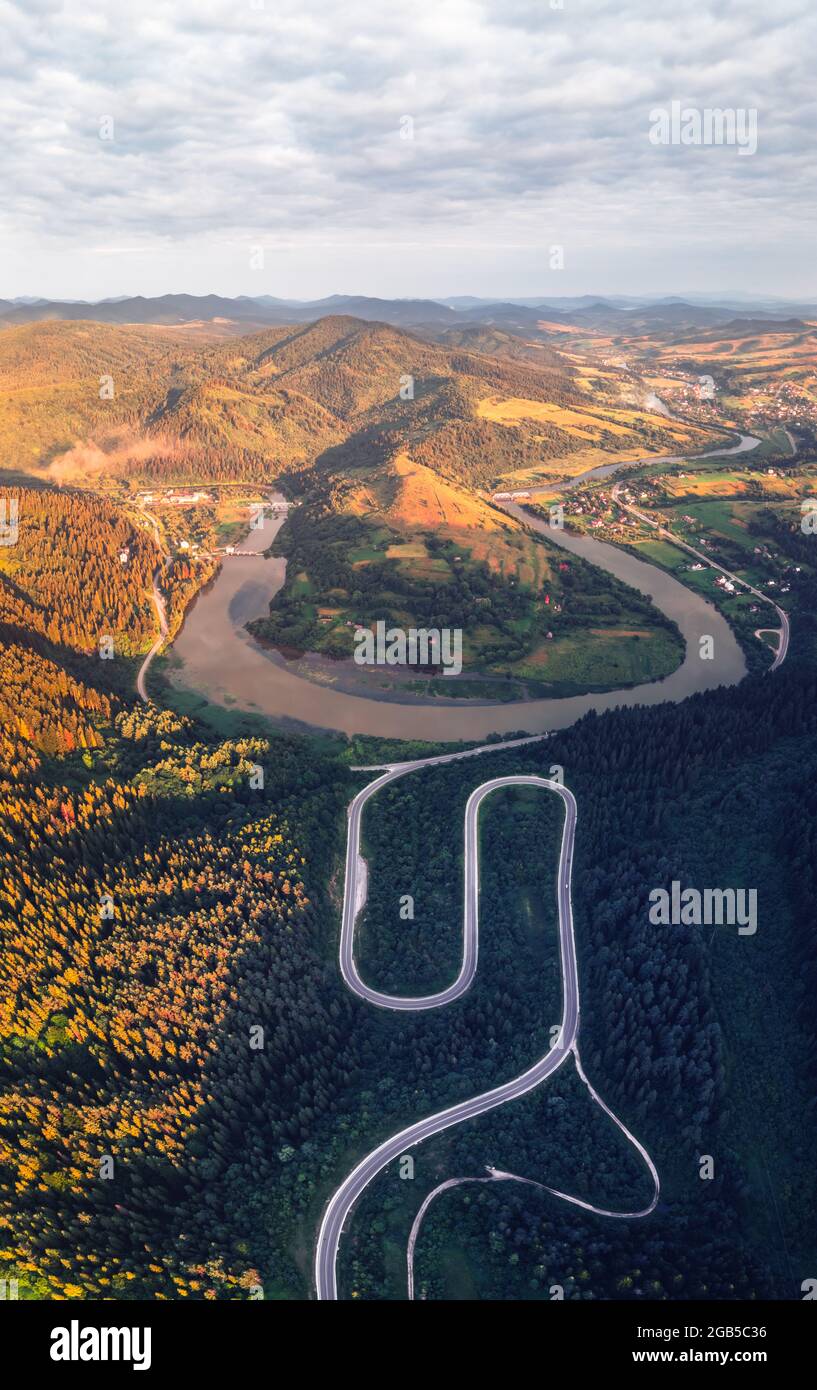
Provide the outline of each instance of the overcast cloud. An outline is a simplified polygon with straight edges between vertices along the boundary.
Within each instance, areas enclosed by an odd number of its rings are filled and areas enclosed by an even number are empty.
[[[813,272],[816,7],[813,0],[716,0],[689,7],[651,0],[565,0],[561,9],[544,0],[415,0],[394,4],[365,0],[141,0],[138,4],[78,0],[0,0],[0,253],[0,295],[89,296],[177,291],[319,296],[333,291],[399,295],[737,291],[817,297]],[[648,138],[650,111],[676,99],[693,106],[757,108],[758,153],[742,158],[735,147],[654,146]],[[564,270],[549,269],[549,247],[564,246]],[[113,140],[100,138],[100,122],[113,121]],[[251,268],[256,247],[264,248],[264,269]]]

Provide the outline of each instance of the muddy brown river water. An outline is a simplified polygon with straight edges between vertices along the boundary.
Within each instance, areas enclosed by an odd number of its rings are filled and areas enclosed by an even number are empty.
[[[686,645],[685,658],[676,671],[659,681],[605,693],[497,704],[468,701],[404,703],[334,689],[331,684],[317,684],[293,672],[278,654],[260,647],[245,630],[245,623],[267,614],[269,603],[284,582],[286,560],[261,556],[284,521],[284,517],[268,520],[263,528],[251,531],[239,548],[254,551],[253,555],[226,557],[213,584],[195,600],[172,650],[171,682],[212,702],[260,713],[276,721],[353,734],[358,733],[391,738],[442,741],[483,739],[492,733],[537,732],[566,727],[587,712],[681,700],[698,691],[737,683],[746,673],[745,659],[727,622],[713,605],[665,572],[606,543],[557,531],[508,502],[505,508],[560,547],[596,565],[650,597],[659,609],[678,625]],[[699,639],[704,635],[714,638],[714,658],[706,661],[699,655]]]

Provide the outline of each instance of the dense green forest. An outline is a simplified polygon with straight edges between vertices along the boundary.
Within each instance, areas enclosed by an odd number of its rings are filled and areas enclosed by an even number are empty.
[[[608,1102],[653,1154],[663,1181],[660,1208],[644,1222],[615,1222],[569,1208],[546,1194],[512,1183],[467,1183],[438,1197],[426,1219],[416,1253],[419,1297],[549,1298],[552,1285],[577,1298],[795,1298],[814,1261],[815,1192],[808,1134],[815,1110],[815,1031],[809,988],[814,976],[815,940],[809,911],[814,833],[808,819],[817,768],[813,674],[793,666],[774,679],[752,677],[736,690],[697,697],[683,706],[593,717],[523,754],[500,754],[411,775],[386,789],[382,819],[367,807],[366,842],[374,876],[358,953],[367,982],[398,992],[419,992],[454,978],[461,930],[460,842],[464,798],[477,781],[512,770],[541,771],[560,763],[580,803],[574,876],[582,1003],[581,1050],[586,1072]],[[537,1093],[425,1144],[416,1153],[416,1180],[402,1182],[396,1166],[376,1179],[363,1199],[342,1252],[344,1292],[363,1297],[405,1297],[405,1246],[410,1223],[425,1193],[450,1176],[484,1177],[486,1163],[622,1211],[638,1208],[649,1182],[620,1137],[565,1068]],[[544,911],[544,935],[553,951],[552,904],[555,847],[549,813],[532,798],[484,813],[481,978],[501,1008],[500,1028],[483,1032],[481,1056],[492,1055],[494,1084],[505,1076],[503,1036],[519,1070],[537,1055],[537,1032],[557,1019],[552,965],[531,960],[531,923]],[[648,892],[677,878],[685,884],[756,887],[759,922],[756,936],[739,936],[734,927],[653,927],[648,918]],[[477,983],[473,995],[447,1010],[456,1044],[444,1061],[460,1063],[459,1029],[485,985]],[[395,894],[415,890],[415,921],[400,921]],[[700,1178],[700,1158],[713,1158],[714,1178]]]

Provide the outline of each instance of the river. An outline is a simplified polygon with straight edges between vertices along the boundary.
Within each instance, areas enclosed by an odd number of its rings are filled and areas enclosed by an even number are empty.
[[[572,490],[589,482],[597,481],[613,475],[621,470],[642,465],[684,464],[716,457],[724,457],[748,452],[757,447],[760,442],[755,436],[740,434],[738,443],[732,446],[716,448],[699,455],[691,456],[678,455],[640,458],[615,462],[596,466],[560,483],[554,483],[538,488],[532,487],[524,494],[534,497],[541,494]]]
[[[311,682],[293,672],[278,654],[261,648],[246,632],[244,624],[267,614],[270,601],[284,583],[286,560],[262,557],[285,518],[267,519],[263,528],[251,531],[241,547],[254,555],[226,557],[214,582],[197,597],[171,650],[174,659],[170,675],[173,685],[195,692],[211,702],[256,712],[286,725],[395,738],[446,741],[485,739],[490,733],[537,732],[566,727],[589,711],[682,700],[698,691],[737,683],[746,673],[745,659],[729,626],[713,605],[664,571],[606,543],[557,531],[510,502],[505,508],[560,547],[598,566],[645,594],[678,625],[686,645],[685,658],[676,671],[660,681],[612,692],[501,704],[468,702],[406,704],[348,693]],[[699,639],[706,634],[714,639],[714,660],[702,660],[699,654]]]

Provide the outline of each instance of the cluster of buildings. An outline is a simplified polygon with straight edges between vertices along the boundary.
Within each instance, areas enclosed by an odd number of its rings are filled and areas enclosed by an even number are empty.
[[[201,490],[190,492],[170,488],[154,492],[150,491],[137,493],[137,502],[147,505],[170,505],[181,506],[196,505],[212,501],[211,493]]]
[[[573,494],[575,502],[570,505],[569,511],[570,517],[581,517],[589,530],[598,530],[604,528],[605,532],[612,537],[623,535],[627,529],[625,516],[616,509],[611,495],[606,490],[590,491],[582,491]],[[613,507],[613,517],[609,516]]]
[[[709,385],[709,379],[692,378],[673,392],[670,404],[673,413],[683,417],[687,421],[697,422],[705,426],[721,423],[713,406],[716,388]]]
[[[783,382],[751,388],[748,394],[750,409],[747,417],[750,423],[757,425],[768,424],[782,425],[799,423],[817,426],[817,404],[804,387],[794,382]]]

